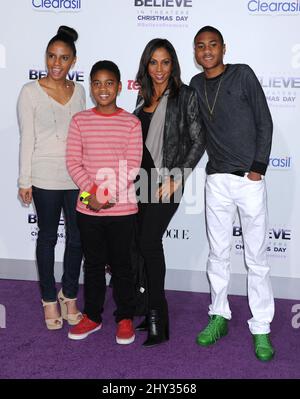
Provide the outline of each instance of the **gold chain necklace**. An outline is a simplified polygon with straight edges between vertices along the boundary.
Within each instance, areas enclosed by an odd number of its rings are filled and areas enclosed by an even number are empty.
[[[219,81],[219,82],[215,96],[212,106],[211,108],[208,100],[207,89],[206,79],[204,76],[204,84],[205,98],[207,106],[209,113],[209,119],[212,120],[213,114],[214,109],[215,107],[219,92],[223,77],[224,76],[225,70],[224,70]]]

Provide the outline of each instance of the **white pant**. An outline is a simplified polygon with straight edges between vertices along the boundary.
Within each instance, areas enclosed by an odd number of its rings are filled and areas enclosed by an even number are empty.
[[[245,261],[248,269],[248,301],[253,316],[248,322],[251,334],[265,334],[270,332],[270,324],[274,315],[274,300],[269,275],[270,268],[267,261],[266,253],[268,234],[267,206],[266,189],[264,179],[257,181],[251,181],[247,176],[241,177],[230,174],[213,174],[206,177],[206,214],[207,230],[210,249],[207,266],[207,270],[211,288],[211,298],[212,302],[209,308],[209,315],[220,315],[227,319],[231,319],[231,313],[227,297],[230,277],[230,254],[232,241],[233,225],[237,208],[240,215],[244,244]]]

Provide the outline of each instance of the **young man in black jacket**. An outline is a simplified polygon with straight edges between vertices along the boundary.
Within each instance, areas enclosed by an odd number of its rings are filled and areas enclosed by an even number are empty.
[[[197,344],[205,346],[212,344],[227,333],[231,313],[227,297],[230,274],[230,253],[232,237],[232,228],[236,212],[239,211],[243,234],[245,259],[248,270],[248,295],[249,305],[253,316],[248,322],[253,337],[255,352],[258,359],[266,361],[271,360],[275,352],[269,339],[270,325],[274,315],[274,301],[269,276],[270,269],[266,255],[268,226],[266,192],[264,177],[268,164],[271,147],[273,124],[264,93],[257,78],[251,68],[244,64],[223,64],[223,58],[226,50],[222,35],[216,28],[206,26],[199,30],[194,39],[195,55],[198,64],[203,67],[204,72],[193,77],[190,84],[198,91],[201,112],[207,135],[207,151],[209,159],[206,169],[207,174],[206,187],[206,207],[207,227],[210,250],[208,260],[207,269],[211,287],[212,302],[209,308],[210,321],[208,325],[197,337]]]

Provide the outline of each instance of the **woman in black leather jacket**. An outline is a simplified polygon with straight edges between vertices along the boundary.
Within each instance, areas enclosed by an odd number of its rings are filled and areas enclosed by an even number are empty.
[[[140,249],[144,258],[148,283],[148,313],[145,319],[136,329],[149,331],[147,340],[142,344],[146,347],[157,345],[169,339],[168,305],[165,296],[164,284],[166,268],[162,240],[163,235],[171,219],[177,210],[182,194],[185,180],[200,159],[205,149],[204,134],[201,125],[197,95],[194,89],[182,83],[180,76],[180,68],[177,56],[174,48],[168,40],[156,38],[150,41],[146,46],[141,57],[139,68],[136,79],[140,86],[140,93],[134,113],[138,116],[142,124],[144,144],[142,165],[139,179],[136,183],[139,200],[139,212],[138,216]]]

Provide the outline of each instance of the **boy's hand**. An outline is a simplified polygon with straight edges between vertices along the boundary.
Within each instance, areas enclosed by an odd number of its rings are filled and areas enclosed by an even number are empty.
[[[260,174],[256,172],[250,171],[247,176],[249,180],[257,181],[261,180],[261,174]]]
[[[88,200],[88,206],[87,204],[86,208],[91,210],[95,212],[98,212],[106,205],[99,202],[98,201],[95,194],[91,194],[90,196],[86,197],[87,202]]]
[[[107,209],[111,208],[116,205],[117,199],[112,197],[108,200],[110,201],[108,201],[104,204],[102,209]]]

